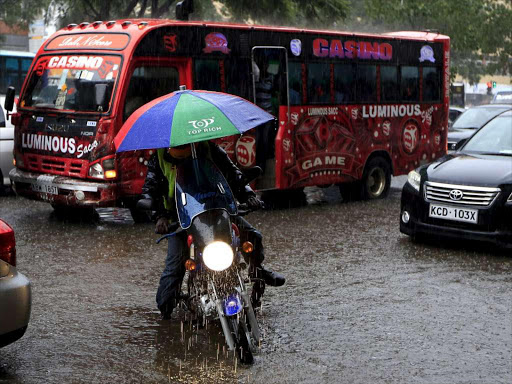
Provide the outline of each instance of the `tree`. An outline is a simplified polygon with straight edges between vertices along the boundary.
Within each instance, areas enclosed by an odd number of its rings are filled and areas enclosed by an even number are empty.
[[[451,37],[451,50],[452,78],[458,73],[473,83],[477,83],[482,75],[495,71],[498,66],[509,71],[506,64],[511,56],[512,13],[511,15],[512,2],[508,1],[484,0],[466,0],[462,2],[450,0],[365,0],[365,13],[369,20],[380,28],[393,29],[424,30],[435,30]],[[482,65],[486,55],[499,55],[499,62],[493,66]]]
[[[41,16],[45,9],[47,9],[51,1],[52,0],[0,0],[0,19],[10,26],[14,26],[25,29],[29,26],[27,25],[37,17]]]

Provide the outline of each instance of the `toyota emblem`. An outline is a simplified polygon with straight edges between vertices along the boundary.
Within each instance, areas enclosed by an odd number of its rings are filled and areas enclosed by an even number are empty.
[[[449,192],[449,196],[451,200],[458,201],[462,199],[463,197],[463,192],[459,190],[454,189]]]

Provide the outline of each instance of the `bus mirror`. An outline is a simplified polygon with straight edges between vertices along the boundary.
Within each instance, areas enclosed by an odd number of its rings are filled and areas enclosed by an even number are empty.
[[[189,14],[193,13],[194,9],[193,0],[185,0],[178,2],[176,5],[176,18],[177,20],[181,20],[188,21],[189,19]]]
[[[5,102],[4,103],[4,107],[7,111],[12,112],[14,106],[15,92],[15,88],[11,86],[9,86],[6,92]]]
[[[103,108],[105,101],[107,90],[107,84],[95,84],[95,104],[98,108],[101,112]],[[100,107],[101,107],[101,111],[99,108]]]

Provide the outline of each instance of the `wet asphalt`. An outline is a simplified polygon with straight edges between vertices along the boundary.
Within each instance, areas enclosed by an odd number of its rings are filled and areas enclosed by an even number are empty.
[[[398,229],[401,179],[397,178],[388,198],[380,201],[343,203],[336,188],[307,189],[308,205],[296,208],[254,212],[246,218],[263,233],[266,250],[266,265],[285,274],[288,282],[282,288],[267,288],[259,319],[264,336],[259,353],[253,366],[240,366],[226,349],[220,327],[215,322],[199,328],[189,320],[186,311],[178,311],[171,321],[161,321],[154,298],[165,255],[165,244],[156,245],[152,224],[133,224],[128,211],[121,209],[99,209],[97,217],[57,218],[49,205],[13,197],[0,197],[0,215],[16,230],[18,269],[31,280],[33,295],[32,317],[27,332],[21,340],[0,350],[0,383],[372,383],[512,383],[512,256],[504,251],[465,242],[441,242],[437,238],[427,243],[414,243]]]

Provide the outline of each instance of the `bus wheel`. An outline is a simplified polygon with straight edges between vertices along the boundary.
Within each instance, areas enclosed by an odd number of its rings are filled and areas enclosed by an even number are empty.
[[[262,192],[261,199],[265,203],[265,208],[270,209],[283,209],[294,208],[303,206],[307,205],[307,200],[302,187],[298,189],[284,190],[270,190]]]
[[[137,209],[135,208],[137,207],[129,207],[130,211],[133,221],[138,224],[141,223],[147,223],[151,222],[151,212],[145,211],[141,211]]]
[[[386,197],[389,191],[391,180],[391,173],[389,164],[383,157],[373,157],[368,163],[365,168],[363,175],[361,193],[362,191],[362,197],[366,200],[372,200]]]

